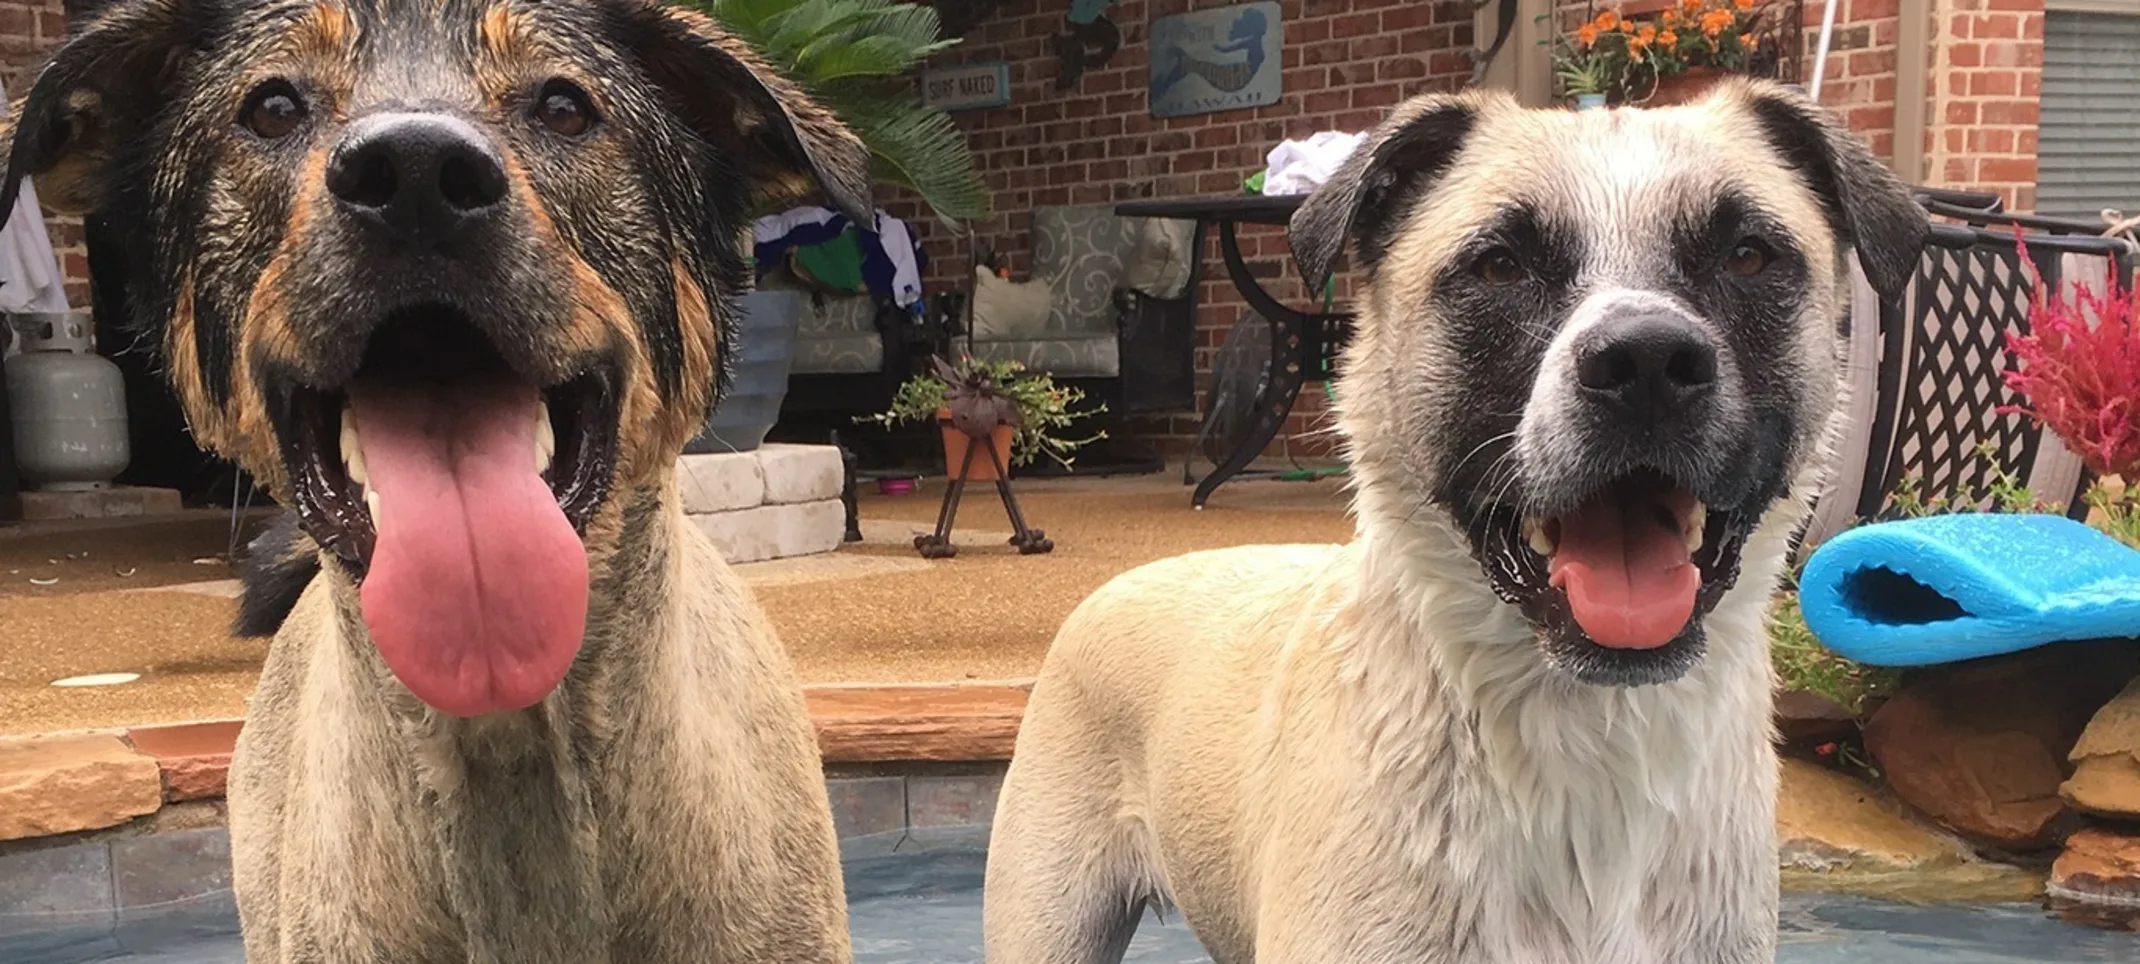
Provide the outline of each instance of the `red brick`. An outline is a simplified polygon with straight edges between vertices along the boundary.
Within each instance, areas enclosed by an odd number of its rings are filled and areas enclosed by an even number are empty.
[[[1330,32],[1333,38],[1365,37],[1381,31],[1383,14],[1376,12],[1369,12],[1338,17],[1331,20]]]
[[[1982,122],[1986,124],[2034,127],[2037,123],[2039,114],[2038,106],[2034,101],[2012,100],[2008,101],[1989,101],[1984,103],[1979,112]]]
[[[2019,77],[2014,71],[1988,70],[1971,73],[1969,77],[1969,93],[1974,96],[1999,96],[2010,97],[2018,94],[2019,84]]]
[[[2033,183],[2037,175],[2038,167],[2035,158],[2011,158],[1985,157],[1978,160],[1978,175],[1981,180],[1991,183],[2007,183],[2022,184]]]

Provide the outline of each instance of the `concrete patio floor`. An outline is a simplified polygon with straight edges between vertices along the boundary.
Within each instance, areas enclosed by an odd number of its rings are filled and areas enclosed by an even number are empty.
[[[805,683],[891,683],[1014,679],[1032,676],[1064,615],[1107,578],[1145,562],[1194,550],[1255,543],[1343,541],[1352,534],[1340,482],[1239,481],[1222,488],[1207,510],[1193,511],[1178,475],[1020,482],[1026,516],[1057,544],[1051,555],[1022,557],[1006,545],[1011,526],[992,490],[970,491],[959,516],[956,559],[931,562],[917,556],[911,537],[933,526],[943,483],[932,478],[913,494],[887,498],[866,487],[860,509],[865,540],[834,553],[739,566],[780,632]],[[0,735],[241,717],[267,642],[232,638],[227,631],[237,586],[226,560],[229,513],[204,511],[165,517],[0,529]],[[53,680],[103,673],[139,673],[137,682],[97,687],[53,687]]]

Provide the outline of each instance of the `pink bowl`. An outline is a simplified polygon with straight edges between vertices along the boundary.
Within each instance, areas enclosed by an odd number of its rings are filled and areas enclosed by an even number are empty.
[[[916,480],[911,478],[885,478],[878,480],[879,490],[881,494],[889,496],[905,495],[913,492],[916,486]]]

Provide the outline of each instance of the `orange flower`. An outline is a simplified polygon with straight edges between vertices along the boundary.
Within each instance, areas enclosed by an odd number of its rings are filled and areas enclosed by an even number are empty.
[[[1701,11],[1702,7],[1704,6],[1705,0],[1682,0],[1681,7],[1683,15],[1690,17]]]
[[[1620,21],[1618,10],[1609,9],[1600,13],[1594,23],[1599,31],[1613,31]]]
[[[1750,10],[1754,7],[1756,0],[1734,0],[1734,5],[1741,11]]]
[[[1635,42],[1645,46],[1658,39],[1658,29],[1653,25],[1644,24],[1635,35]]]
[[[1668,48],[1676,48],[1679,41],[1678,32],[1668,29],[1658,35],[1658,42]]]
[[[1596,41],[1599,29],[1593,24],[1585,24],[1577,30],[1576,35],[1579,44],[1584,47],[1592,46]]]
[[[1666,10],[1661,18],[1663,26],[1669,28],[1675,26],[1680,22],[1681,18],[1676,8]]]
[[[1618,29],[1620,33],[1632,33],[1636,30],[1636,25],[1635,21],[1624,19],[1619,22]]]
[[[1728,11],[1720,10],[1715,10],[1704,14],[1701,20],[1701,28],[1706,35],[1712,38],[1717,37],[1722,31],[1731,26],[1735,18]]]

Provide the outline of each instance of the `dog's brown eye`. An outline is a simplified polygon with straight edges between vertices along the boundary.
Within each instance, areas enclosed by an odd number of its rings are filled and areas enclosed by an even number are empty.
[[[1526,275],[1523,267],[1513,254],[1505,249],[1494,249],[1481,256],[1473,265],[1473,274],[1492,285],[1507,285],[1522,281]]]
[[[1725,261],[1725,267],[1731,274],[1741,277],[1750,277],[1761,273],[1768,265],[1773,257],[1771,250],[1758,239],[1746,238],[1737,243]]]
[[[277,81],[262,85],[250,98],[242,116],[245,127],[259,137],[269,140],[279,140],[295,132],[305,121],[308,111],[297,91],[284,82]]]
[[[586,133],[594,124],[594,112],[585,95],[578,87],[563,81],[553,81],[542,90],[536,105],[536,118],[552,131],[566,137],[578,137]]]

